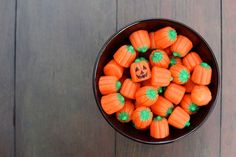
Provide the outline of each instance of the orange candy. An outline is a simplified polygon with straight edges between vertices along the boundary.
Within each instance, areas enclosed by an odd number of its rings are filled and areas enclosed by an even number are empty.
[[[103,70],[105,75],[99,78],[98,86],[102,95],[101,100],[101,107],[106,114],[110,115],[115,113],[117,120],[123,123],[127,123],[131,121],[136,129],[142,130],[150,128],[150,136],[156,139],[162,139],[168,137],[170,133],[169,126],[170,125],[178,129],[182,129],[186,127],[190,126],[190,115],[195,114],[201,106],[207,105],[212,99],[211,92],[207,85],[211,84],[212,69],[207,63],[203,62],[201,58],[197,52],[190,52],[193,47],[193,43],[186,36],[180,35],[171,27],[165,27],[154,32],[149,32],[145,30],[139,30],[130,34],[129,39],[132,45],[122,45],[115,53],[112,60],[105,65]],[[154,119],[153,114],[156,116]],[[146,54],[140,54],[146,52]]]
[[[153,115],[150,109],[147,107],[141,106],[143,107],[139,107],[135,109],[132,115],[132,121],[136,129],[141,129],[139,130],[147,129],[151,123],[152,121]]]
[[[122,85],[120,92],[121,94],[127,98],[131,99],[135,99],[135,95],[136,91],[140,88],[140,84],[138,83],[133,82],[131,79],[126,79]]]
[[[168,119],[168,123],[174,127],[180,129],[184,129],[182,128],[186,127],[190,126],[190,118],[189,114],[185,112],[182,108],[177,106],[171,114]]]
[[[170,60],[167,54],[162,50],[158,50],[159,49],[152,51],[152,52],[149,58],[150,62],[152,66],[155,66],[163,68],[168,68],[170,61]]]
[[[170,67],[176,64],[182,64],[182,62],[180,58],[176,57],[171,57],[170,60]]]
[[[134,110],[134,106],[132,102],[133,101],[127,100],[126,99],[124,107],[120,110],[121,111],[116,112],[116,116],[119,121],[123,123],[127,123],[127,122],[131,121],[131,116]]]
[[[156,44],[156,47],[160,49],[164,49],[170,46],[174,43],[175,43],[175,42],[177,38],[177,34],[175,30],[173,28],[169,27],[165,27],[165,28],[160,29],[155,32],[154,36]]]
[[[187,113],[191,115],[195,113],[196,113],[199,108],[196,104],[193,103],[191,99],[191,95],[189,94],[185,94],[187,95],[184,95],[183,99],[181,101],[180,105]]]
[[[121,85],[120,81],[118,81],[118,79],[114,76],[101,76],[99,80],[99,89],[101,93],[101,94],[105,95],[108,94],[115,93],[120,89]]]
[[[150,41],[148,32],[145,30],[139,30],[134,32],[130,35],[130,37],[129,38],[131,43],[135,49],[136,50],[139,52],[144,53],[150,48]]]
[[[136,101],[135,102],[135,108],[137,108],[142,106],[144,105],[140,104]]]
[[[120,47],[113,56],[114,60],[121,66],[127,68],[128,68],[135,59],[136,57],[136,53],[133,47],[134,46],[128,45],[124,45]]]
[[[185,93],[185,88],[183,86],[173,83],[171,83],[167,88],[164,94],[165,98],[166,98],[173,103],[177,105],[178,104],[179,104],[183,97]]]
[[[196,66],[193,71],[191,78],[194,83],[201,85],[209,85],[211,81],[212,74],[212,70],[210,66],[207,63],[203,62],[202,63]]]
[[[104,74],[108,76],[116,76],[118,80],[119,79],[122,77],[124,69],[122,68],[124,67],[122,67],[113,60],[111,60],[104,68]]]
[[[154,36],[154,32],[150,32],[149,34],[150,42],[150,49],[156,49],[157,48],[156,45]]]
[[[176,64],[174,65],[170,68],[170,71],[173,78],[173,82],[174,82],[178,84],[183,84],[187,82],[190,76],[190,73],[188,69],[184,66],[180,64]]]
[[[171,77],[171,73],[168,69],[156,67],[153,67],[152,70],[151,84],[156,87],[162,87],[167,86],[171,83],[170,82],[173,78]]]
[[[183,59],[183,65],[187,66],[185,67],[188,68],[190,72],[192,72],[194,68],[202,62],[202,61],[199,55],[195,52],[190,52],[190,53],[186,55]]]
[[[157,139],[162,139],[168,136],[169,136],[169,128],[168,121],[166,119],[159,116],[156,116],[158,117],[154,118],[150,126],[150,136]]]
[[[135,97],[138,104],[142,104],[144,106],[150,106],[154,104],[157,100],[158,98],[158,94],[157,89],[151,86],[146,86],[142,87],[136,92]]]
[[[172,51],[174,56],[177,57],[183,57],[192,49],[193,45],[191,41],[186,37],[182,35],[178,35],[177,38],[176,42],[172,45],[171,46],[171,51]]]
[[[101,105],[104,111],[109,115],[114,113],[120,110],[124,107],[125,101],[124,97],[119,93],[112,93],[114,94],[110,94],[103,96],[102,95],[101,101]]]
[[[196,84],[192,82],[192,81],[190,78],[184,86],[186,90],[187,93],[191,93],[191,92],[193,88]]]
[[[151,72],[147,61],[141,60],[143,61],[137,60],[135,62],[131,64],[130,71],[131,77],[133,82],[139,82],[150,79],[151,77]]]
[[[207,86],[196,85],[195,87],[194,85],[193,91],[192,89],[191,96],[192,102],[199,106],[203,106],[208,104],[211,101],[212,97],[211,92]]]
[[[171,114],[174,107],[174,105],[168,100],[161,96],[159,96],[155,104],[154,103],[151,107],[152,112],[157,115],[164,117],[166,117]]]

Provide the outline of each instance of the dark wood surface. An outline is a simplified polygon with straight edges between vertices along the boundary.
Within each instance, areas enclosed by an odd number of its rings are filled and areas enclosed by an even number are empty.
[[[0,127],[0,157],[14,157],[14,56],[15,42],[14,38],[15,26],[15,0],[1,0],[0,3],[0,98],[1,102],[0,107],[0,122],[1,120]]]
[[[142,156],[149,157],[153,156],[178,157],[214,157],[235,156],[236,132],[235,115],[236,109],[234,102],[235,88],[235,54],[236,30],[235,26],[236,4],[234,0],[183,0],[179,1],[173,0],[98,0],[94,1],[74,0],[0,0],[0,6],[0,96],[1,100],[0,111],[0,157],[63,157],[104,156],[131,157]],[[126,138],[117,133],[108,125],[99,112],[94,99],[92,89],[92,72],[94,63],[99,50],[106,40],[119,29],[133,21],[146,18],[168,18],[180,21],[188,25],[200,33],[211,46],[216,56],[223,74],[222,89],[216,108],[206,123],[194,134],[172,144],[160,146],[151,146],[137,143]]]
[[[18,7],[17,24],[16,77],[16,152],[18,157],[70,157],[87,156],[96,157],[105,156],[109,157],[114,155],[115,140],[114,131],[104,120],[99,112],[94,99],[92,89],[92,72],[97,53],[100,48],[110,35],[115,32],[116,26],[116,11],[115,2],[109,0],[89,2],[90,1],[67,0],[18,0]]]
[[[235,17],[236,15],[236,1],[232,0],[223,0],[222,7],[223,12],[222,17],[222,53],[223,51],[222,60],[223,64],[222,71],[223,78],[222,83],[222,115],[221,124],[222,122],[221,132],[222,136],[221,141],[221,157],[231,156],[235,156],[236,152],[236,125],[235,121],[236,115],[235,96],[236,90],[236,83],[234,77],[236,74],[236,67],[235,69],[236,63],[235,61],[236,57],[235,53],[236,45],[236,29],[234,26],[236,23]]]

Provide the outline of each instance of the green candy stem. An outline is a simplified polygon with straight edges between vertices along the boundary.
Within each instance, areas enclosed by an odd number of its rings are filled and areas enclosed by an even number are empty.
[[[173,52],[173,56],[177,57],[181,57],[181,55],[177,52]]]
[[[119,90],[121,86],[121,82],[119,81],[117,81],[116,84],[116,90],[118,91]]]
[[[117,93],[117,97],[121,104],[125,104],[125,100],[123,96],[119,93]]]
[[[185,127],[189,127],[190,125],[190,121],[187,121],[185,125]]]
[[[127,121],[129,118],[129,116],[127,112],[120,112],[118,116],[119,120],[123,121]]]
[[[133,54],[135,53],[135,51],[132,45],[127,45],[127,51]]]
[[[176,59],[175,58],[171,58],[170,61],[170,66],[172,66],[176,64]]]
[[[158,116],[154,118],[155,121],[159,121],[163,119],[161,116]]]
[[[140,57],[134,60],[136,61],[133,62],[137,62],[144,61],[148,62],[148,60],[147,59],[143,57]]]
[[[150,111],[146,109],[145,109],[141,111],[140,112],[140,120],[142,121],[146,121],[150,119]]]
[[[143,46],[143,47],[138,48],[138,52],[145,53],[148,49],[148,47],[147,46]]]
[[[156,98],[157,96],[157,91],[151,88],[149,89],[147,89],[146,94],[147,97],[152,100]]]
[[[168,32],[168,36],[170,39],[171,40],[175,40],[177,36],[177,35],[176,31],[172,29],[173,30],[169,30]]]
[[[200,66],[210,69],[211,68],[206,62],[202,62],[200,65]]]
[[[186,83],[188,80],[190,76],[189,72],[186,70],[184,69],[180,71],[179,75],[179,79],[182,83]]]
[[[191,103],[189,107],[189,111],[192,112],[194,112],[198,110],[199,108],[196,104],[192,103]]]
[[[163,88],[161,87],[159,87],[157,91],[159,92],[157,93],[163,93]]]
[[[173,107],[172,107],[168,109],[166,115],[167,116],[171,114],[173,110]]]
[[[162,60],[163,58],[163,54],[162,53],[157,51],[158,52],[154,52],[152,56],[152,61],[154,62],[158,62]]]

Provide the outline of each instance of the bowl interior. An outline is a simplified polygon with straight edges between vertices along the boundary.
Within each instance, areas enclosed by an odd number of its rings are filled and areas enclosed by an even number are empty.
[[[218,89],[219,82],[218,67],[217,62],[213,53],[206,42],[200,35],[190,28],[180,23],[171,20],[159,19],[152,19],[136,22],[127,26],[118,32],[109,39],[103,47],[100,52],[95,65],[94,73],[94,77],[93,81],[95,98],[97,102],[99,108],[104,117],[109,123],[112,127],[125,136],[139,142],[151,144],[160,144],[172,142],[196,130],[207,118],[207,117],[214,107]],[[113,55],[119,47],[125,44],[130,44],[129,40],[129,35],[133,32],[137,30],[144,29],[150,32],[164,27],[166,26],[170,26],[176,29],[177,33],[188,37],[193,43],[194,47],[192,51],[196,51],[201,56],[202,60],[208,63],[212,68],[212,79],[211,83],[209,87],[212,93],[212,99],[209,105],[201,107],[197,114],[191,116],[190,122],[191,126],[181,130],[170,127],[170,136],[164,139],[159,140],[152,138],[149,134],[149,130],[145,131],[141,131],[137,130],[130,124],[123,124],[118,121],[114,115],[107,115],[102,109],[100,103],[101,95],[98,89],[98,83],[99,77],[103,75],[103,67],[112,59]],[[143,55],[150,55],[148,53]]]

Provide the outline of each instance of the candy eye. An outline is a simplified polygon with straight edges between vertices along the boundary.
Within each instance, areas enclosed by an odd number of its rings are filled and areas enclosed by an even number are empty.
[[[145,71],[147,69],[144,65],[143,68]]]
[[[139,68],[137,66],[135,69],[135,72],[139,71]]]

